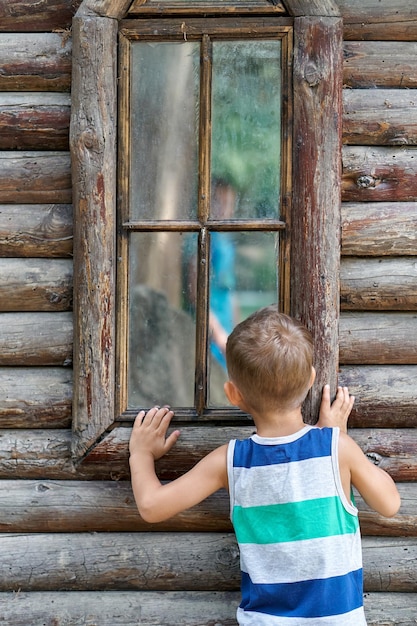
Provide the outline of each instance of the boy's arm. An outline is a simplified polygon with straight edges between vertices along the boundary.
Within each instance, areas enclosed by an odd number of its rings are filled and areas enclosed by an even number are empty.
[[[195,505],[222,487],[227,488],[227,444],[210,453],[188,472],[179,478],[163,486],[155,474],[155,461],[160,458],[170,450],[176,442],[180,434],[178,430],[174,431],[167,438],[166,433],[174,413],[166,407],[155,407],[147,412],[141,411],[136,418],[129,445],[130,455],[131,481],[136,503],[141,517],[146,521],[152,523],[163,521],[186,509]]]
[[[347,423],[355,398],[349,395],[348,387],[339,387],[334,402],[330,405],[330,389],[327,384],[323,390],[322,403],[321,403],[319,420],[317,424],[320,427],[331,427],[336,426],[340,428],[339,447],[339,464],[342,481],[347,498],[350,491],[350,484],[355,487],[369,506],[382,515],[390,517],[396,514],[400,506],[400,497],[394,481],[386,472],[372,463],[352,438],[347,435]]]
[[[339,439],[339,463],[342,480],[347,473],[352,485],[356,488],[367,504],[378,513],[386,517],[392,517],[397,513],[400,507],[401,501],[396,485],[388,473],[372,463],[366,456],[354,440],[342,432]]]

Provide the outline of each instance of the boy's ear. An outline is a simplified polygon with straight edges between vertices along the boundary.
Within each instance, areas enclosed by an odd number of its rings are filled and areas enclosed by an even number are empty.
[[[231,405],[240,407],[243,403],[243,399],[241,394],[239,390],[236,386],[232,381],[228,380],[228,381],[224,383],[224,390],[225,394]]]
[[[309,389],[313,386],[316,376],[316,371],[314,367],[312,367],[311,377],[310,380]]]

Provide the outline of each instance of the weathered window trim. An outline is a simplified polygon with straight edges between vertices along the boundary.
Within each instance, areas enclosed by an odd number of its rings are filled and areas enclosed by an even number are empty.
[[[70,143],[72,163],[74,218],[74,346],[73,455],[76,460],[83,459],[115,421],[115,337],[116,250],[117,96],[117,41],[118,21],[127,15],[131,0],[84,0],[73,20],[73,65]],[[331,0],[285,0],[284,4],[290,16],[294,16],[293,121],[292,197],[284,199],[290,208],[286,236],[291,240],[290,275],[290,312],[305,322],[317,338],[316,355],[317,383],[306,404],[306,413],[315,417],[323,384],[329,383],[334,390],[337,383],[338,350],[340,232],[341,104],[342,54],[342,22],[336,4]]]

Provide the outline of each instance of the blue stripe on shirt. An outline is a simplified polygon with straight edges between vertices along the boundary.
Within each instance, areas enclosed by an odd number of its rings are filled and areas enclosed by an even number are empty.
[[[332,428],[325,428],[321,430],[321,436],[317,436],[316,429],[312,429],[302,437],[290,443],[282,444],[259,444],[251,439],[242,441],[238,440],[235,443],[233,466],[249,468],[255,466],[259,466],[279,464],[327,456],[331,455]]]
[[[299,618],[315,618],[339,615],[352,611],[362,606],[363,602],[362,591],[362,568],[342,576],[291,583],[263,584],[256,584],[252,583],[248,574],[242,571],[242,597],[248,600],[242,601],[240,608],[246,611],[254,611],[275,616]]]

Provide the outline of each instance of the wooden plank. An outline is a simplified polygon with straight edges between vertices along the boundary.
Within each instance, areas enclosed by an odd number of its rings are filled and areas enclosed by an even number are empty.
[[[349,203],[342,203],[342,255],[365,256],[404,255],[415,255],[417,247],[417,202],[383,202]]]
[[[83,463],[74,465],[70,459],[71,430],[0,430],[0,478],[38,479],[69,480],[76,478],[82,480],[129,480],[128,447],[130,428],[116,427],[98,444]],[[351,429],[350,434],[364,449],[368,455],[388,471],[396,481],[403,482],[415,481],[417,473],[417,433],[412,427],[401,429],[372,429]],[[242,428],[210,427],[210,440],[207,436],[207,428],[191,426],[183,429],[179,442],[168,456],[158,462],[157,469],[161,480],[171,480],[189,469],[212,449],[227,442],[232,438],[249,436],[252,430]]]
[[[417,561],[417,545],[414,539],[406,539],[381,537],[375,538],[363,537],[363,546],[364,584],[364,591],[381,592],[415,592],[417,588],[417,578],[415,569]],[[391,561],[394,570],[390,572],[390,565]]]
[[[239,590],[240,579],[238,550],[233,533],[107,533],[99,533],[41,534],[0,534],[0,591],[16,590],[29,591],[89,590],[93,591],[108,590],[184,590],[196,591]]]
[[[417,483],[397,483],[397,487],[401,497],[401,507],[399,512],[392,518],[386,518],[371,510],[357,493],[355,493],[355,503],[359,510],[359,516],[362,536],[411,536],[415,537],[417,533],[416,523],[417,521]]]
[[[0,0],[0,28],[2,32],[28,32],[32,33],[38,31],[44,32],[56,29],[69,29],[71,26],[71,19],[81,0],[50,0],[46,3],[41,3],[36,0]]]
[[[346,257],[342,260],[340,277],[341,287],[341,311],[353,310],[360,311],[381,311],[385,310],[398,311],[417,311],[417,264],[414,257],[370,257],[365,260],[361,258]]]
[[[72,309],[72,299],[73,295],[72,284],[73,273],[71,260],[57,259],[30,259],[0,258],[0,312],[17,311],[21,312],[36,311],[68,311]]]
[[[403,89],[343,89],[343,132],[342,136],[344,144],[359,145],[417,145],[417,89]]]
[[[340,13],[337,2],[333,0],[284,0],[284,5],[287,9],[290,15],[296,17],[314,16],[331,17],[340,17]]]
[[[305,405],[305,419],[315,421],[320,401],[318,391],[327,382],[335,389],[337,376],[338,360],[337,328],[339,313],[339,268],[340,260],[338,242],[340,231],[340,132],[342,107],[341,92],[341,68],[342,22],[337,18],[295,18],[294,23],[294,115],[293,184],[291,216],[289,225],[291,234],[291,314],[301,320],[311,331],[316,340],[317,385],[309,395]],[[326,172],[326,176],[317,176],[318,171]]]
[[[410,3],[409,0],[389,0],[389,2],[382,2],[379,0],[337,0],[337,4],[342,14],[343,19],[346,24],[367,22],[396,24],[396,22],[407,22],[411,20],[417,20],[417,7],[414,3]]]
[[[69,426],[71,418],[72,394],[72,371],[67,368],[4,368],[0,368],[0,423],[2,428],[65,428]],[[339,375],[340,384],[347,385],[356,399],[349,422],[351,428],[411,428],[417,426],[417,404],[415,400],[415,381],[417,377],[417,366],[391,366],[342,366]],[[225,436],[237,437],[242,430],[237,426],[234,432],[225,431]],[[127,439],[122,439],[118,444],[116,436],[115,449],[121,446],[127,450]],[[127,458],[123,459],[123,473],[127,472]],[[109,473],[105,471],[101,474],[96,472],[96,476],[105,477]],[[104,468],[106,463],[104,455],[102,460]],[[122,429],[116,429],[116,433]],[[219,441],[219,445],[225,440]],[[110,446],[109,442],[104,445]]]
[[[73,322],[71,313],[63,312],[42,312],[38,313],[0,313],[0,366],[68,366],[72,364]]]
[[[0,150],[69,150],[70,94],[50,93],[0,93]]]
[[[14,368],[0,367],[0,425],[2,429],[12,428],[69,428],[71,423],[72,397],[72,370],[68,368],[34,368],[24,367]]]
[[[238,3],[234,0],[218,0],[217,2],[204,0],[195,0],[191,3],[185,3],[180,0],[169,1],[169,11],[176,15],[186,16],[195,14],[196,10],[202,12],[204,16],[221,14],[224,15],[276,15],[279,17],[287,14],[286,10],[282,3],[278,0],[268,3],[267,2],[261,3],[257,0],[242,0]],[[134,0],[129,8],[128,14],[129,18],[140,17],[144,15],[153,15],[157,16],[167,12],[167,3],[163,1],[153,0],[150,2],[146,0]]]
[[[12,152],[2,151],[0,155],[0,203],[70,203],[72,198],[70,157],[68,153],[62,152]]]
[[[417,42],[377,41],[346,41],[344,45],[343,81],[345,85],[354,88],[417,88],[417,71],[414,61],[417,51]]]
[[[356,398],[352,412],[349,418],[349,427],[354,428],[411,428],[417,426],[417,409],[415,383],[417,376],[417,367],[413,365],[400,365],[361,366],[343,366],[340,371],[339,378],[340,384],[348,386],[351,394]]]
[[[405,312],[399,313],[365,313],[343,312],[340,321],[340,364],[368,365],[399,364],[409,365],[417,363],[417,314]]]
[[[396,201],[415,201],[417,197],[417,149],[412,147],[408,148],[355,146],[344,146],[342,151],[343,161],[342,190],[342,200],[350,202]]]
[[[192,591],[164,592],[151,591],[61,592],[37,592],[33,593],[20,591],[18,593],[8,592],[0,593],[0,612],[6,623],[16,626],[27,626],[27,616],[30,615],[31,626],[45,626],[50,619],[54,619],[54,626],[71,626],[91,624],[98,624],[102,626],[138,626],[139,619],[141,626],[214,626],[238,626],[235,617],[236,609],[240,602],[240,592],[236,591],[225,592],[221,591],[199,592]],[[409,593],[368,593],[364,597],[365,612],[368,626],[415,626],[415,608],[417,604],[417,594]]]
[[[74,592],[45,592],[27,593],[18,591],[18,593],[0,593],[0,611],[6,623],[15,626],[28,626],[27,618],[30,614],[30,626],[53,626],[79,626],[83,625],[116,626],[191,626],[237,626],[236,611],[240,601],[240,593],[217,591],[204,592],[186,591],[170,592],[138,591]]]
[[[391,22],[380,23],[368,22],[345,24],[344,29],[344,41],[353,40],[370,40],[381,41],[385,40],[390,41],[416,41],[417,37],[417,20],[412,19],[408,21],[391,23]]]
[[[71,42],[70,31],[57,33],[0,33],[0,65],[2,69],[0,76],[0,90],[9,92],[18,91],[69,91],[71,80]]]
[[[389,473],[395,481],[401,482],[416,481],[417,467],[416,463],[417,457],[417,437],[416,432],[412,429],[405,428],[396,430],[385,429],[359,429],[351,430],[350,434],[371,461]]]
[[[235,537],[231,533],[87,533],[27,534],[5,534],[0,535],[0,590],[42,591],[79,590],[85,591],[128,590],[179,591],[185,589],[192,591],[238,591],[240,582],[239,557]],[[417,543],[415,538],[376,538],[364,537],[362,542],[364,566],[364,591],[386,591],[415,593],[417,589]]]
[[[414,626],[416,618],[417,594],[408,593],[388,593],[381,592],[377,593],[365,593],[364,600],[365,612],[368,626]]]
[[[411,428],[394,430],[386,429],[351,429],[350,434],[370,458],[379,464],[397,481],[407,482],[415,480],[417,475],[417,432]],[[157,471],[161,480],[171,480],[188,470],[210,451],[234,438],[248,437],[254,432],[252,427],[210,427],[210,440],[208,440],[206,427],[193,426],[182,429],[180,439],[170,454],[157,462]],[[131,429],[123,428],[114,428],[91,452],[80,468],[84,472],[96,466],[96,471],[104,475],[109,465],[119,479],[129,479],[128,456],[128,442]]]
[[[41,205],[37,204],[15,205],[0,205],[0,257],[45,257],[49,258],[64,257],[72,257],[73,223],[72,204],[57,204]]]
[[[377,0],[337,0],[344,22],[344,38],[348,40],[388,40],[397,41],[406,40],[415,41],[417,37],[417,12],[415,4],[404,0],[390,0],[390,2],[381,2]]]
[[[74,359],[77,369],[74,386],[73,423],[74,430],[73,451],[76,458],[82,457],[114,419],[115,345],[115,269],[116,257],[115,242],[116,182],[117,161],[116,156],[117,90],[117,22],[111,19],[75,17],[73,21],[73,99],[70,144],[73,157],[72,164],[75,227],[74,234]]]
[[[231,532],[232,528],[229,515],[229,498],[224,490],[215,494],[200,504],[160,524],[148,524],[140,518],[133,496],[130,481],[81,481],[67,480],[59,481],[41,480],[37,481],[23,480],[2,480],[0,496],[0,532],[44,532],[46,527],[49,532],[125,532],[144,531],[167,532]]]
[[[33,430],[1,429],[0,434],[0,478],[44,478],[74,479],[76,472],[71,460],[71,430]]]
[[[170,532],[232,532],[229,495],[223,489],[193,508],[159,524],[148,524],[139,517],[129,481],[17,480],[1,480],[0,501],[0,532],[44,532],[47,527],[49,533],[62,532],[136,532],[141,531]],[[361,535],[417,537],[417,483],[397,483],[402,501],[400,512],[392,518],[384,518],[368,508],[359,495],[355,495],[355,500],[360,512]]]

